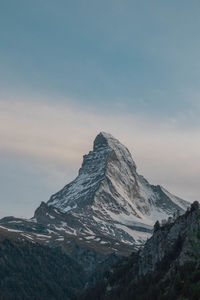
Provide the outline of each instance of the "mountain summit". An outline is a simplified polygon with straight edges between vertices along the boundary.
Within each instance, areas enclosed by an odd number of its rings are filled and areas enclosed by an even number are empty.
[[[61,190],[52,196],[47,203],[47,206],[52,209],[56,209],[65,214],[65,218],[66,230],[80,235],[82,239],[95,240],[105,245],[113,243],[112,245],[120,243],[138,245],[142,244],[151,234],[155,221],[165,219],[177,212],[183,213],[188,206],[187,202],[171,194],[166,190],[160,186],[153,186],[142,176],[137,173],[136,166],[128,149],[110,134],[101,131],[94,140],[93,150],[83,157],[83,163],[75,180],[68,184]],[[35,214],[35,218],[39,221],[51,222],[49,214],[44,215],[39,208]]]
[[[90,151],[88,155],[84,155],[82,166],[76,179],[66,186],[59,192],[52,196],[48,202],[48,204],[56,207],[64,211],[68,211],[78,206],[78,208],[94,204],[96,197],[96,192],[103,189],[103,194],[105,194],[105,188],[109,189],[110,184],[109,180],[117,182],[119,177],[121,188],[124,189],[127,182],[128,177],[133,177],[133,175],[136,170],[136,166],[132,159],[131,155],[127,148],[111,135],[107,133],[102,132],[95,138],[94,142],[93,151]],[[109,198],[105,195],[101,195],[101,202],[106,201],[106,203],[111,205],[114,201],[115,203],[116,194],[113,199]],[[117,206],[118,211],[118,203]]]

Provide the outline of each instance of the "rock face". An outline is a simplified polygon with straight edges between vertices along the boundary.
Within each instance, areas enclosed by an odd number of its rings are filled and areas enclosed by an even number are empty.
[[[200,212],[198,203],[191,205],[191,210],[182,216],[178,217],[175,222],[170,223],[170,222],[167,223],[154,233],[153,235],[146,243],[143,250],[140,252],[139,259],[139,275],[142,276],[153,273],[156,269],[159,262],[169,255],[169,253],[173,253],[175,248],[180,248],[181,246],[181,251],[176,259],[177,260],[172,263],[180,266],[189,261],[193,258],[193,254],[194,250],[191,243],[189,242],[192,238],[194,243],[197,237],[196,235],[200,227]]]
[[[199,299],[200,291],[199,283],[200,279],[200,210],[198,202],[194,202],[184,215],[179,216],[175,221],[170,220],[165,224],[161,226],[156,226],[152,237],[145,243],[144,248],[133,254],[128,258],[124,258],[112,267],[109,274],[104,276],[104,280],[94,288],[87,291],[81,299],[93,299],[106,300],[117,299],[122,300],[124,299],[151,300]]]

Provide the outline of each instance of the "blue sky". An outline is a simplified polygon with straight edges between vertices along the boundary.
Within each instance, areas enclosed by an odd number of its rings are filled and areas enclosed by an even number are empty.
[[[161,183],[172,191],[189,200],[197,199],[199,192],[198,181],[200,177],[200,167],[198,166],[200,114],[200,35],[199,1],[127,1],[111,0],[75,1],[47,0],[23,1],[3,0],[0,5],[0,119],[2,124],[0,132],[0,165],[2,192],[1,199],[2,215],[10,214],[29,215],[40,202],[48,200],[49,196],[74,176],[77,172],[83,154],[91,148],[92,140],[101,129],[110,132],[127,144],[136,155],[135,159],[141,170],[153,183]],[[176,178],[171,178],[172,169],[176,168]],[[182,169],[183,163],[188,168]],[[14,189],[9,189],[10,184]]]

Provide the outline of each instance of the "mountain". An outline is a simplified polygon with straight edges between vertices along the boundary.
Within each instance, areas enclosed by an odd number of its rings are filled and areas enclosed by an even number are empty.
[[[103,270],[111,265],[121,257],[128,256],[142,246],[147,239],[152,235],[154,223],[158,220],[168,219],[170,217],[184,213],[189,203],[173,195],[160,186],[151,185],[145,178],[137,173],[137,168],[128,149],[110,134],[102,132],[94,139],[93,150],[83,157],[83,163],[75,180],[68,184],[61,190],[55,194],[46,202],[42,202],[35,212],[32,219],[23,219],[12,217],[6,217],[0,220],[0,234],[7,235],[12,234],[23,240],[52,248],[59,247],[63,253],[75,261],[84,271],[84,282],[92,284],[103,277]]]
[[[115,299],[120,300],[184,300],[200,300],[200,210],[198,202],[194,202],[184,215],[180,216],[174,221],[170,220],[161,227],[158,223],[154,228],[153,236],[147,241],[143,248],[136,253],[133,253],[130,257],[119,260],[104,276],[104,280],[97,284],[94,288],[90,289],[83,295],[78,298],[84,300],[90,299],[103,300],[111,300]]]
[[[136,165],[128,149],[110,134],[102,132],[94,140],[93,150],[83,157],[83,162],[78,175],[75,180],[68,184],[60,191],[53,195],[47,203],[48,207],[53,208],[55,212],[59,211],[65,214],[65,230],[73,235],[77,235],[84,240],[90,241],[91,240],[96,241],[100,244],[112,244],[113,250],[117,250],[117,245],[123,243],[129,245],[138,245],[143,244],[146,239],[151,236],[153,225],[155,221],[165,219],[177,212],[183,213],[188,206],[187,202],[171,194],[159,185],[157,186],[150,185],[146,179],[137,173]],[[44,214],[44,204],[36,210],[34,218],[39,222],[46,223],[55,218],[55,214],[52,215]]]

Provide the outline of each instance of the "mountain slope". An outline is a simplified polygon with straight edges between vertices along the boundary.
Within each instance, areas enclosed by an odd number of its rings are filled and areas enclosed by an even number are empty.
[[[89,290],[79,299],[114,300],[114,299],[121,300],[179,300],[184,299],[199,300],[200,290],[200,211],[198,202],[194,202],[189,210],[183,215],[178,217],[174,222],[169,221],[163,226],[156,226],[153,236],[146,242],[143,249],[133,254],[128,258],[124,258],[113,266],[110,270],[104,277],[104,281],[97,284],[94,288]]]
[[[10,233],[5,235],[0,231],[0,299],[5,300],[19,300],[24,299],[28,300],[39,299],[43,300],[44,299],[60,300],[61,299],[70,300],[74,299],[78,290],[83,289],[84,285],[84,270],[73,260],[61,252],[59,248],[54,249],[46,247],[34,242],[25,241],[18,235]]]

